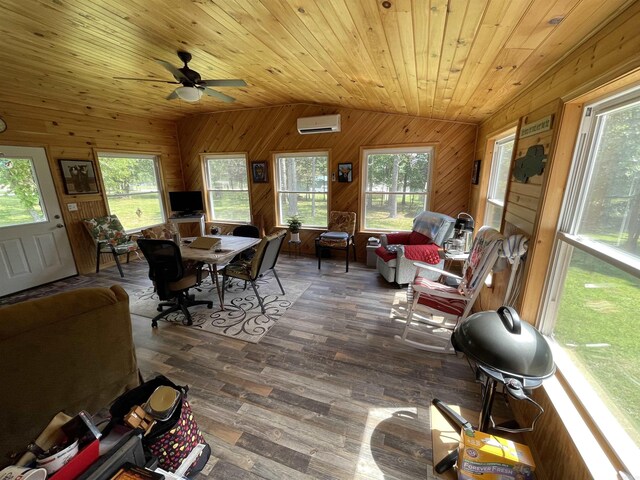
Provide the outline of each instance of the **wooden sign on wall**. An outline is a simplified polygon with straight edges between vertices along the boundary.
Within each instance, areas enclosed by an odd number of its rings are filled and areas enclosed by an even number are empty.
[[[547,131],[552,128],[553,115],[549,115],[534,122],[529,123],[522,126],[520,131],[519,138],[523,138]]]

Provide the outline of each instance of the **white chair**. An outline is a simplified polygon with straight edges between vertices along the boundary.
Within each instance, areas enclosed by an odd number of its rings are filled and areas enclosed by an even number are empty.
[[[491,271],[499,256],[504,238],[501,233],[490,227],[481,227],[474,240],[468,257],[463,266],[462,275],[459,276],[424,263],[416,262],[417,271],[414,279],[408,288],[407,299],[409,310],[406,322],[402,334],[395,337],[399,341],[416,348],[442,353],[454,353],[450,340],[451,334],[458,322],[468,316],[486,278]],[[440,281],[430,280],[423,275],[424,270],[441,274]],[[457,287],[441,283],[447,278],[451,278],[460,283]]]

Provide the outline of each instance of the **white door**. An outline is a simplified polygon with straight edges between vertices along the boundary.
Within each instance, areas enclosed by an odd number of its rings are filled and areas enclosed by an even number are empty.
[[[69,241],[62,217],[45,151],[43,148],[27,147],[13,147],[0,145],[0,296],[16,292],[77,274]]]

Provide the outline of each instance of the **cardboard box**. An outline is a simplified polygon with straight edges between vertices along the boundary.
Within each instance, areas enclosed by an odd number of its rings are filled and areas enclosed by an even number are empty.
[[[533,473],[535,466],[530,450],[527,446],[502,438],[477,431],[469,432],[462,431],[460,439],[458,463],[458,480],[534,480]]]

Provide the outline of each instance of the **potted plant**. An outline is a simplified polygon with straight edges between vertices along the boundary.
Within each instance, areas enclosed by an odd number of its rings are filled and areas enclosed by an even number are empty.
[[[302,225],[301,219],[296,215],[294,215],[287,218],[287,222],[289,229],[291,233],[291,241],[296,242],[300,242],[299,232]]]

